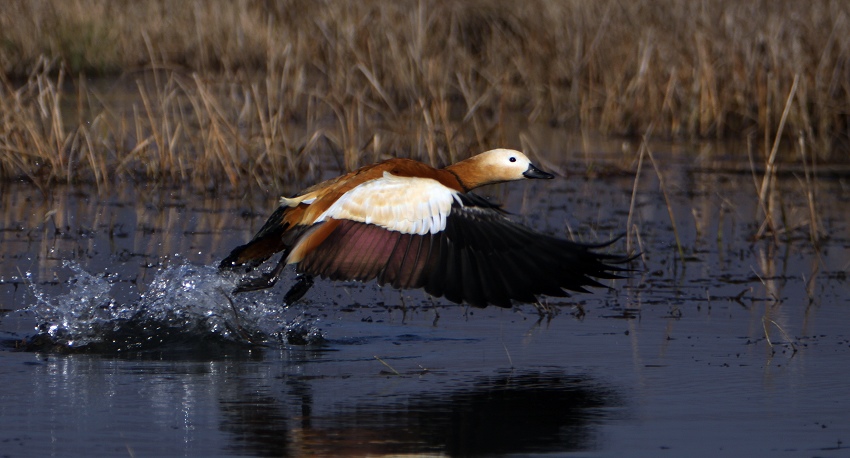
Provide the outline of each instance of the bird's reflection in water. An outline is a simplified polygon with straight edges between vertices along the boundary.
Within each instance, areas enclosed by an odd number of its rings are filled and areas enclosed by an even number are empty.
[[[593,450],[600,445],[598,426],[621,414],[624,402],[615,390],[587,376],[573,376],[558,372],[522,372],[477,377],[456,384],[456,388],[402,396],[375,397],[338,403],[330,411],[314,412],[313,397],[323,395],[313,390],[308,380],[288,380],[288,392],[281,398],[240,396],[239,401],[223,402],[224,429],[233,435],[232,452],[268,455],[315,455],[352,456],[409,453],[425,453],[463,455]]]

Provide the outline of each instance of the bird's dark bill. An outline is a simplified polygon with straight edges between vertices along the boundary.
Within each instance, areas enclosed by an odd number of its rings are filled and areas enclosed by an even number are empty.
[[[541,170],[532,164],[529,164],[528,168],[523,174],[524,177],[531,179],[550,179],[554,178],[554,175],[550,173]]]

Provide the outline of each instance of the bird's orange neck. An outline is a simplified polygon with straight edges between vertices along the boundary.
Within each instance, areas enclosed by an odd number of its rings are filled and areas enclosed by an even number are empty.
[[[443,169],[455,176],[465,190],[471,190],[481,186],[498,182],[502,180],[493,181],[488,174],[488,170],[480,164],[479,156],[474,156],[465,160],[448,166]]]

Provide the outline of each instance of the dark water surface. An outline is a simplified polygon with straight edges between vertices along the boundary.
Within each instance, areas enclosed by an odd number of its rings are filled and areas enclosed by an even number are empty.
[[[369,284],[318,282],[304,301],[287,309],[281,305],[286,283],[268,291],[231,296],[236,278],[219,276],[216,262],[257,230],[277,201],[271,193],[237,198],[141,186],[118,186],[99,197],[96,189],[58,188],[45,195],[27,183],[0,187],[0,341],[0,381],[0,456],[420,455],[539,454],[597,456],[850,456],[850,289],[845,278],[850,264],[850,188],[842,176],[819,177],[809,189],[799,173],[780,176],[775,197],[786,230],[778,240],[749,241],[759,226],[756,191],[751,174],[723,172],[701,155],[662,152],[664,184],[684,251],[678,254],[670,214],[655,171],[646,166],[638,183],[631,243],[644,253],[633,278],[611,282],[612,289],[547,302],[555,316],[541,316],[534,307],[473,309]],[[603,175],[497,186],[485,190],[528,225],[547,232],[597,242],[626,231],[634,174]],[[561,171],[586,169],[583,156],[566,160],[542,160],[546,167]],[[812,190],[820,242],[816,249],[810,237],[808,190]]]

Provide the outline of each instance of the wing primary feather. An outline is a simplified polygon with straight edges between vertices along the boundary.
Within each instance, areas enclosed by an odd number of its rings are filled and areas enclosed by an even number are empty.
[[[439,235],[431,233],[422,236],[422,242],[417,257],[417,269],[411,278],[408,287],[413,288],[422,288],[427,285],[435,269],[434,265],[437,258],[435,254],[438,250],[434,250],[435,245],[439,247]]]
[[[449,244],[444,230],[440,234],[435,234],[436,242],[436,251],[432,247],[430,266],[428,273],[429,277],[424,289],[430,294],[436,297],[441,297],[444,295],[448,270],[447,262],[448,260]]]
[[[477,307],[480,302],[480,292],[477,277],[477,271],[471,259],[471,254],[469,249],[459,245],[457,252],[458,264],[459,276],[458,274],[459,288],[461,301]]]
[[[447,249],[445,254],[446,258],[445,284],[444,291],[445,297],[453,302],[459,303],[463,303],[463,279],[461,249],[460,245],[462,241],[454,224],[447,224],[444,236],[447,242]]]

